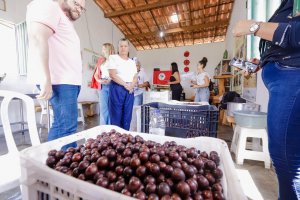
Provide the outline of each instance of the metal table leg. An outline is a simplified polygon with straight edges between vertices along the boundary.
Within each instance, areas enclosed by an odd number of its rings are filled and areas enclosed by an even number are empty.
[[[50,111],[49,104],[49,100],[46,100],[46,104],[47,114],[47,127],[49,133],[50,130]]]

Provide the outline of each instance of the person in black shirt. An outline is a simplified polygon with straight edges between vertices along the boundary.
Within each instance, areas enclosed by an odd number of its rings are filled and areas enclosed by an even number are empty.
[[[169,84],[172,92],[172,100],[176,100],[180,101],[180,97],[183,90],[183,89],[180,83],[181,82],[180,77],[179,70],[178,72],[178,67],[177,63],[173,62],[171,65],[172,74],[170,78]]]
[[[233,31],[234,36],[240,36],[252,34],[261,38],[259,47],[261,56],[260,64],[263,70],[262,75],[263,80],[269,92],[268,115],[268,128],[269,150],[277,175],[279,186],[279,195],[278,199],[283,200],[293,200],[300,199],[300,16],[293,16],[293,0],[283,0],[280,6],[268,22],[258,22],[251,20],[244,20],[237,23]]]

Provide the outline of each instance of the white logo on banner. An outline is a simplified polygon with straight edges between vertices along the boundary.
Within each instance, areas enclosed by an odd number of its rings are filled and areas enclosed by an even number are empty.
[[[160,73],[158,77],[158,79],[162,81],[162,79],[163,81],[166,77],[164,73]]]

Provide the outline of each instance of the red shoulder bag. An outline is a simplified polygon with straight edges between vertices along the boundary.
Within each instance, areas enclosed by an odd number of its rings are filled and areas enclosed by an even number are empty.
[[[97,82],[96,78],[95,80],[95,74],[99,80],[101,77],[101,67],[102,63],[106,60],[104,59],[106,58],[100,57],[98,60],[94,71],[92,77],[90,88],[97,89],[101,89],[101,83]],[[97,70],[98,72],[96,75]]]

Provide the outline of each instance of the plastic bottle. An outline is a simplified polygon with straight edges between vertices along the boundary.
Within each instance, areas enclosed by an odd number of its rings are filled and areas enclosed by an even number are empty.
[[[226,49],[223,54],[223,59],[227,59],[228,57],[228,51]]]
[[[154,110],[150,120],[149,127],[149,133],[152,134],[164,136],[165,134],[165,122],[163,117],[160,112],[160,110]]]

